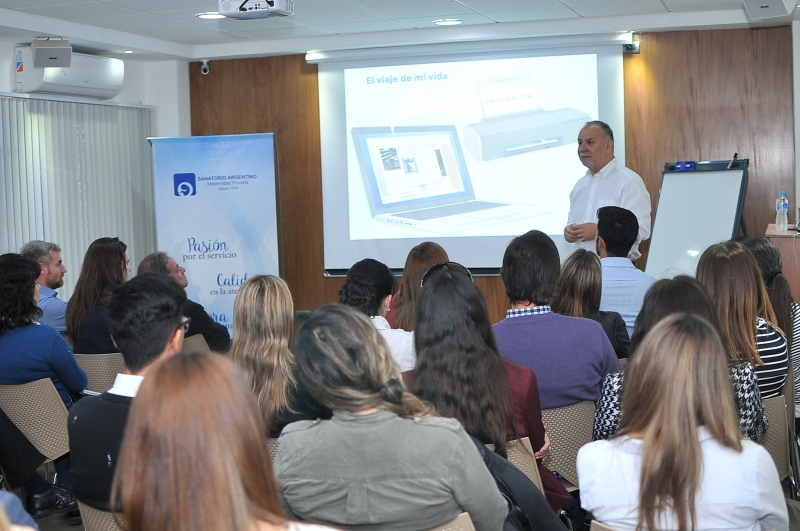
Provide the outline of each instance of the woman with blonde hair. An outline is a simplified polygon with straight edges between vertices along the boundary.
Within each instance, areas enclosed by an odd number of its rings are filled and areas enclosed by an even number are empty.
[[[321,529],[317,527],[288,523],[283,517],[273,476],[263,419],[248,385],[230,361],[213,353],[182,353],[159,360],[143,382],[131,409],[114,481],[112,507],[122,506],[126,531],[263,531]]]
[[[321,522],[350,529],[423,531],[445,524],[464,511],[469,513],[477,531],[501,531],[509,509],[469,437],[457,420],[438,417],[416,397],[405,390],[400,373],[383,338],[366,316],[355,309],[338,303],[322,306],[300,324],[295,339],[295,349],[300,377],[319,401],[334,411],[332,420],[298,422],[286,427],[273,465],[287,508],[302,520]]]
[[[234,338],[228,355],[240,368],[255,394],[271,437],[278,437],[283,428],[289,423],[305,419],[330,418],[332,412],[312,398],[297,377],[294,359],[290,346],[294,325],[294,313],[292,296],[286,283],[281,278],[271,275],[257,275],[247,279],[240,287],[234,305]]]
[[[718,320],[723,343],[730,359],[749,362],[754,366],[762,399],[772,398],[781,394],[788,372],[788,356],[786,339],[777,326],[777,320],[755,258],[750,250],[739,242],[728,241],[712,245],[702,254],[698,263],[696,277],[706,288],[718,315]]]
[[[604,524],[619,530],[665,529],[683,531],[691,529],[741,530],[788,529],[788,514],[776,468],[769,454],[761,445],[742,439],[736,420],[736,410],[727,369],[727,357],[715,328],[703,318],[686,314],[674,314],[664,319],[647,334],[629,366],[619,430],[611,440],[591,442],[579,451],[577,463],[583,507]]]
[[[630,341],[625,322],[619,313],[599,310],[602,290],[602,271],[599,256],[585,249],[577,249],[564,260],[561,267],[561,274],[556,284],[556,293],[551,304],[552,311],[566,316],[587,318],[598,322],[602,327],[613,347],[618,358],[627,358],[630,352]]]
[[[445,250],[437,243],[426,241],[412,248],[407,257],[403,271],[402,280],[398,291],[391,300],[390,309],[386,317],[392,328],[399,328],[410,332],[415,330],[416,322],[416,307],[423,276],[430,267],[438,263],[449,262],[449,258]]]

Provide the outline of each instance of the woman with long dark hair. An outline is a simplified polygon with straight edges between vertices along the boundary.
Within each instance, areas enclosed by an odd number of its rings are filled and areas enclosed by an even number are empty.
[[[75,352],[83,354],[113,353],[118,350],[111,339],[106,318],[106,306],[115,287],[126,282],[131,271],[127,249],[127,245],[116,237],[103,237],[92,242],[87,250],[74,291],[67,305],[66,316],[66,328]]]
[[[468,512],[477,531],[500,531],[508,512],[508,506],[463,427],[456,420],[439,417],[416,397],[405,391],[401,375],[382,337],[366,317],[355,309],[339,304],[323,305],[301,323],[295,336],[294,349],[300,377],[319,402],[335,411],[331,420],[295,422],[284,429],[274,464],[276,476],[286,504],[299,519],[326,523],[348,529],[424,531],[447,523],[463,511]]]
[[[484,297],[463,266],[452,264],[425,277],[417,308],[416,348],[418,355],[417,367],[412,372],[404,374],[412,392],[435,408],[440,415],[457,419],[469,434],[486,444],[493,443],[498,454],[507,457],[507,440],[528,436],[535,452],[548,503],[557,512],[572,501],[572,497],[541,462],[550,446],[542,421],[536,376],[531,370],[502,359],[497,348]]]
[[[704,318],[718,331],[717,313],[703,285],[694,278],[682,274],[670,279],[662,279],[653,284],[645,296],[642,307],[636,321],[632,340],[634,351],[631,358],[637,355],[636,350],[648,333],[662,320],[668,316],[677,313],[686,313]],[[727,366],[733,386],[737,404],[740,429],[745,436],[757,442],[762,440],[768,427],[754,369],[750,363],[731,361]],[[616,431],[620,421],[622,397],[627,368],[607,376],[603,381],[600,397],[596,404],[593,438],[595,440],[610,438]]]
[[[370,318],[371,323],[377,329],[388,345],[394,359],[402,372],[414,368],[415,360],[413,332],[392,328],[387,319],[390,308],[392,297],[396,292],[397,284],[394,276],[386,265],[374,259],[364,259],[353,265],[348,272],[344,283],[339,292],[339,302],[345,305],[353,307]]]
[[[392,328],[398,328],[408,331],[414,331],[416,322],[415,311],[423,274],[434,264],[450,261],[447,253],[440,245],[433,242],[427,241],[415,246],[408,254],[403,271],[402,279],[399,289],[392,299],[387,318]]]
[[[602,327],[613,347],[618,358],[627,358],[630,352],[630,341],[625,322],[619,313],[599,310],[602,290],[602,270],[600,260],[596,254],[584,249],[577,249],[564,260],[561,267],[561,274],[556,284],[556,293],[551,304],[552,311],[566,316],[587,318],[598,322]]]
[[[788,371],[788,354],[786,338],[777,326],[777,320],[755,258],[748,248],[738,242],[728,241],[712,245],[701,255],[697,267],[696,277],[706,288],[717,311],[722,340],[730,359],[749,362],[754,366],[762,399],[772,398],[781,395]]]
[[[222,356],[207,352],[178,354],[157,361],[143,382],[131,409],[114,479],[112,507],[122,507],[127,531],[295,531],[328,529],[313,525],[290,523],[283,518],[272,471],[263,418],[248,385],[232,363]]]
[[[664,319],[645,336],[630,362],[623,404],[623,414],[619,429],[612,440],[591,442],[578,452],[577,466],[581,489],[581,505],[597,519],[612,528],[622,530],[663,529],[686,531],[691,529],[748,530],[789,529],[787,509],[775,465],[765,447],[742,439],[736,420],[736,410],[727,369],[727,356],[714,326],[702,318],[686,314],[675,314]]]
[[[236,363],[250,384],[255,394],[271,437],[278,437],[283,427],[292,422],[305,419],[330,418],[332,413],[311,397],[297,376],[295,361],[290,348],[294,325],[294,310],[292,296],[287,285],[281,278],[271,275],[256,275],[247,279],[239,289],[234,305],[234,337],[229,354],[230,359]]]

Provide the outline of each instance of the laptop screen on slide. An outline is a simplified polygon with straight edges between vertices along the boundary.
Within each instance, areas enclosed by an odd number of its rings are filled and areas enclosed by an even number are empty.
[[[353,128],[353,136],[374,212],[394,212],[469,200],[473,194],[455,128],[446,126],[439,128],[396,128],[394,132],[387,128]]]

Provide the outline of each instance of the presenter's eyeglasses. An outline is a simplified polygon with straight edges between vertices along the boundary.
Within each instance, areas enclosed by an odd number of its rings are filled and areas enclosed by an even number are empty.
[[[466,275],[474,282],[472,275],[468,269],[459,263],[453,262],[440,262],[430,267],[424,274],[421,281],[421,287],[432,276],[442,270],[451,270]]]
[[[186,319],[182,321],[178,328],[183,330],[184,334],[188,333],[191,321],[191,318],[186,318]]]

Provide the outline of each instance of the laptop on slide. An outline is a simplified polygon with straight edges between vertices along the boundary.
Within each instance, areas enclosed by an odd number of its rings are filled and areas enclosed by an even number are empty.
[[[549,206],[478,200],[475,196],[455,126],[420,126],[389,128],[352,128],[352,134],[372,214],[375,220],[388,224],[423,228],[437,232],[454,233],[478,226],[483,226],[551,213],[554,209]]]

